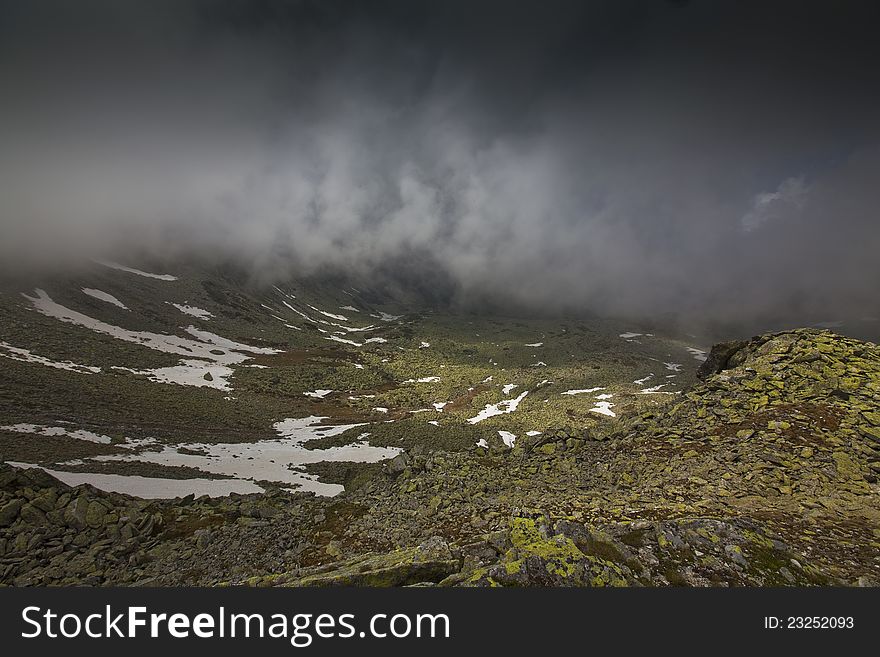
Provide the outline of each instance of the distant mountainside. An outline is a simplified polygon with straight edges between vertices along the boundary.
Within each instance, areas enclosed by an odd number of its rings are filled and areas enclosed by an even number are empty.
[[[367,467],[340,462],[315,464],[322,477],[344,483],[346,489],[335,497],[302,495],[265,482],[268,493],[166,501],[138,500],[84,486],[70,488],[42,471],[3,466],[0,476],[0,544],[4,581],[16,584],[96,584],[413,585],[732,585],[877,584],[880,580],[880,501],[880,348],[826,331],[802,329],[714,346],[693,385],[652,405],[633,409],[617,418],[583,423],[574,418],[544,430],[483,446],[421,441],[400,445],[396,457]],[[573,391],[550,399],[596,394]]]
[[[266,484],[335,495],[345,486],[331,471],[346,463],[363,469],[411,447],[452,450],[511,445],[519,438],[560,426],[589,427],[661,402],[691,383],[702,352],[699,341],[613,320],[542,319],[442,313],[363,281],[335,278],[309,278],[276,285],[252,281],[237,271],[188,265],[93,263],[72,275],[2,282],[0,307],[0,460],[41,466],[69,483],[90,483],[107,490],[152,497],[259,492]]]

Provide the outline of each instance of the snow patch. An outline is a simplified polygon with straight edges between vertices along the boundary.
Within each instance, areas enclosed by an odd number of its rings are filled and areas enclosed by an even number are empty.
[[[511,432],[499,430],[498,433],[502,440],[506,446],[512,448],[514,447],[517,436]]]
[[[247,353],[266,355],[280,353],[277,349],[257,347],[232,341],[212,333],[190,326],[184,329],[198,340],[179,337],[181,336],[141,331],[134,331],[106,323],[65,307],[53,301],[45,291],[37,288],[35,297],[22,295],[32,302],[36,310],[60,321],[84,327],[103,334],[128,342],[139,344],[154,350],[189,357],[196,357],[226,365],[241,363],[249,358]]]
[[[67,437],[90,442],[105,444],[110,444],[112,441],[110,437],[81,429],[75,430],[70,430],[66,428],[22,423],[12,425],[0,426],[1,430],[19,433],[25,433],[55,437]]]
[[[109,268],[130,273],[149,278],[166,281],[174,281],[179,279],[175,276],[166,274],[158,274],[146,272],[138,269],[125,266],[118,263],[107,261],[96,261],[97,263]]]
[[[118,366],[112,366],[111,369],[129,372],[138,375],[146,376],[149,380],[160,383],[213,388],[224,391],[232,391],[228,379],[233,373],[233,369],[227,366],[198,359],[183,359],[178,365],[160,368],[140,370]]]
[[[300,490],[327,496],[336,495],[344,489],[342,485],[319,482],[316,477],[303,471],[302,466],[313,463],[352,461],[370,463],[392,458],[401,451],[397,448],[373,447],[365,440],[369,434],[363,433],[351,444],[326,449],[310,450],[302,447],[302,443],[310,440],[338,435],[361,424],[328,425],[323,423],[327,417],[310,416],[305,418],[288,418],[273,425],[281,438],[250,443],[223,443],[217,444],[193,443],[165,446],[159,451],[145,451],[141,453],[95,457],[101,461],[140,461],[169,466],[183,466],[192,467],[203,471],[236,478],[227,481],[231,486],[249,488],[258,480],[275,481],[296,486]],[[161,481],[147,479],[155,482],[160,494],[166,493]],[[160,495],[141,495],[154,498]],[[181,447],[187,448],[185,452],[179,451]]]
[[[404,315],[394,315],[386,313],[382,311],[377,311],[377,313],[369,315],[372,317],[377,318],[383,321],[388,322],[394,321],[399,319]]]
[[[430,376],[416,379],[408,379],[401,382],[405,384],[408,383],[435,383],[440,381],[440,378],[437,376]]]
[[[341,338],[334,335],[329,336],[324,338],[324,339],[350,345],[357,347],[363,346],[363,344],[345,338]]]
[[[686,347],[686,350],[692,355],[695,360],[702,362],[706,361],[707,357],[707,352],[696,348],[690,347]]]
[[[347,317],[342,315],[332,313],[324,311],[318,308],[311,305],[307,304],[309,308],[323,315],[332,319],[335,319],[339,321],[349,321]]]
[[[593,408],[589,409],[591,413],[592,412],[599,414],[605,415],[611,417],[616,417],[616,414],[611,409],[614,405],[613,403],[606,401],[601,401],[596,403],[596,404]]]
[[[15,361],[39,364],[49,367],[86,374],[92,374],[102,372],[100,367],[83,365],[67,361],[56,361],[34,354],[28,350],[23,348],[15,347],[3,341],[0,341],[0,355]]]
[[[82,288],[83,293],[94,298],[116,306],[125,310],[129,310],[129,308],[117,298],[110,294],[94,288]]]
[[[283,304],[289,309],[296,313],[305,319],[309,321],[314,322],[314,321],[310,316],[306,314],[294,307],[286,301],[282,300],[282,304]]]
[[[471,424],[475,424],[491,417],[498,415],[514,412],[518,406],[528,393],[528,391],[523,391],[519,396],[513,399],[502,400],[496,404],[487,404],[486,407],[475,416],[466,420]]]
[[[39,468],[57,479],[70,486],[89,484],[101,490],[119,493],[147,499],[169,499],[183,497],[190,495],[216,497],[228,496],[233,493],[239,494],[262,493],[265,489],[250,481],[235,479],[206,479],[202,478],[184,479],[173,479],[101,473],[60,471],[26,463],[7,461],[11,465],[22,468]]]
[[[210,312],[199,307],[182,304],[172,303],[170,304],[183,313],[200,319],[207,320],[212,318],[215,316]]]
[[[303,395],[312,398],[318,399],[322,399],[328,395],[333,392],[333,390],[325,389],[318,389],[314,391],[304,392]]]
[[[575,389],[566,391],[560,394],[569,395],[586,394],[606,389],[603,387],[593,387],[595,388],[583,389]]]
[[[665,391],[661,391],[660,389],[670,384],[668,383],[662,384],[652,387],[641,390],[638,394],[674,394]]]

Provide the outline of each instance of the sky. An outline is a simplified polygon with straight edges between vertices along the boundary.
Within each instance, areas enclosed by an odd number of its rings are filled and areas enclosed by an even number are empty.
[[[395,279],[463,307],[514,307],[540,313],[573,312],[733,320],[805,322],[880,315],[880,221],[880,41],[876,37],[880,6],[874,2],[663,0],[468,2],[152,0],[0,1],[0,256],[7,267],[66,267],[88,258],[230,258],[264,281],[328,271]]]

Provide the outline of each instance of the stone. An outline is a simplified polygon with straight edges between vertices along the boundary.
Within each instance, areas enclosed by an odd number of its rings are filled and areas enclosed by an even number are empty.
[[[79,530],[84,529],[87,525],[86,518],[89,502],[84,496],[78,497],[66,507],[64,514],[64,520],[67,525]]]
[[[104,523],[104,519],[107,514],[107,509],[104,505],[97,501],[93,501],[88,504],[85,515],[85,521],[88,526],[96,529],[102,527]]]
[[[388,475],[395,476],[401,474],[409,467],[412,460],[406,452],[402,452],[384,464],[384,470]]]
[[[196,539],[196,545],[201,549],[206,548],[211,542],[211,532],[208,530],[200,530],[195,533]]]
[[[731,357],[748,344],[746,341],[736,341],[720,343],[713,346],[706,360],[700,366],[697,371],[697,377],[702,380],[706,380],[713,375],[722,371],[726,368]]]
[[[56,507],[56,502],[58,498],[57,492],[54,488],[50,488],[32,501],[33,505],[42,511],[46,513],[53,511]]]
[[[861,425],[858,429],[861,434],[866,438],[876,443],[880,443],[880,427],[875,426]]]
[[[22,507],[19,514],[22,520],[32,525],[42,525],[47,522],[46,513],[32,503],[28,503]]]
[[[14,523],[18,516],[20,511],[25,503],[23,499],[13,499],[1,508],[0,509],[0,527],[6,527]]]

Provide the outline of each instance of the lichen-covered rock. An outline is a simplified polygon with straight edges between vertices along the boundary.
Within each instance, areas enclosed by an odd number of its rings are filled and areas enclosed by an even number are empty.
[[[246,583],[255,586],[312,586],[316,587],[343,586],[393,587],[438,582],[460,569],[460,561],[442,538],[435,537],[413,548],[403,548],[382,554],[369,554],[317,568],[307,569],[294,573],[286,573],[251,579]]]
[[[10,501],[0,508],[0,527],[4,527],[12,524],[17,518],[21,509],[25,504],[25,500],[18,498]]]
[[[628,568],[603,558],[582,552],[568,536],[549,532],[532,518],[516,517],[511,519],[509,536],[510,548],[499,562],[486,567],[476,569],[466,577],[447,581],[465,586],[626,586],[631,575]]]
[[[64,515],[64,519],[67,524],[72,527],[79,530],[84,529],[87,525],[87,518],[89,502],[85,496],[80,496],[73,500],[66,509]]]

